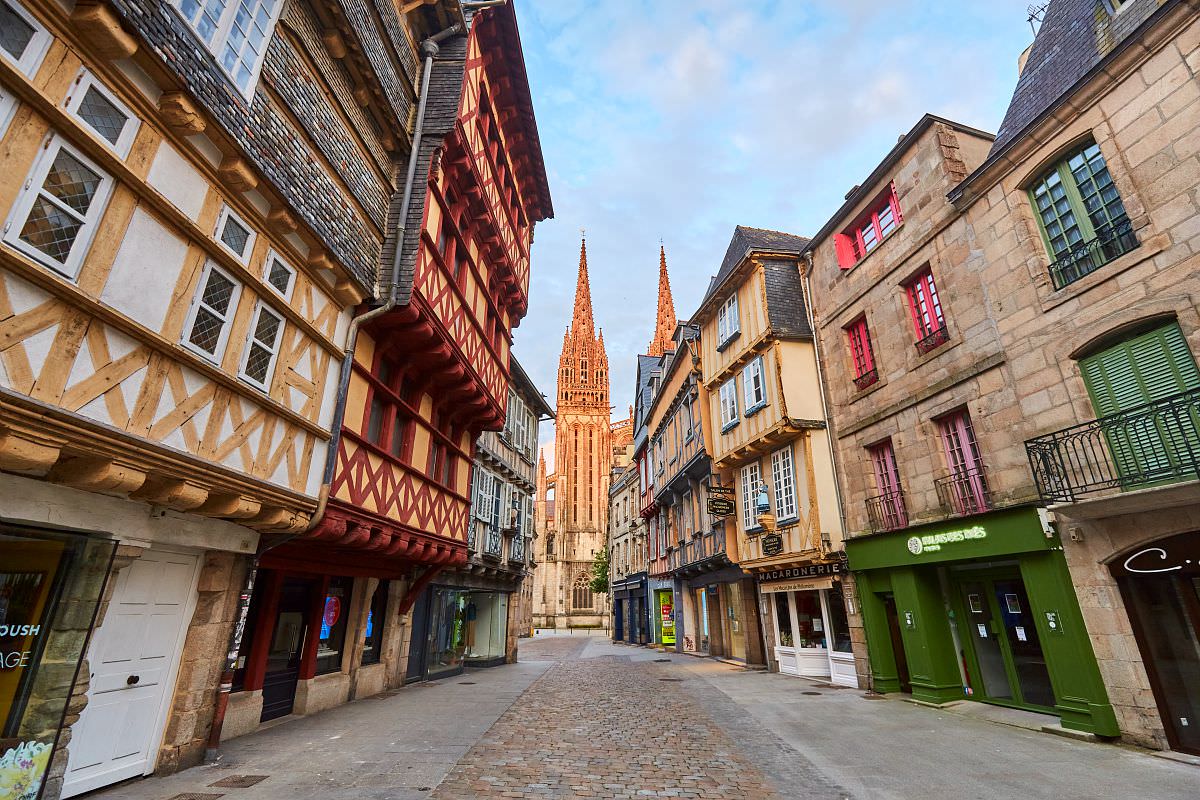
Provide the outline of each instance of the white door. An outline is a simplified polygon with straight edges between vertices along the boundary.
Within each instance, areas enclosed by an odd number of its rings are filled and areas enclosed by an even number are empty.
[[[89,647],[90,682],[87,705],[73,728],[62,797],[69,797],[106,785],[148,773],[153,770],[186,629],[193,610],[199,560],[196,555],[150,550],[117,575],[113,597],[102,626],[96,631]]]

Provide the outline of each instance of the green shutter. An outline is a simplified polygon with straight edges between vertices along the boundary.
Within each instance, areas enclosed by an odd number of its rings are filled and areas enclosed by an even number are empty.
[[[1200,387],[1200,373],[1178,324],[1172,323],[1128,340],[1081,361],[1080,368],[1097,417],[1106,417]],[[1196,437],[1197,421],[1193,412],[1132,415],[1128,421],[1107,429],[1105,437],[1123,486],[1136,487],[1176,474],[1200,454],[1200,442]]]

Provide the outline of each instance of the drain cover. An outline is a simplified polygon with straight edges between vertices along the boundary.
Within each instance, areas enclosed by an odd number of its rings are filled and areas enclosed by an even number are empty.
[[[683,679],[679,678],[659,678],[658,680],[665,682],[682,682]]]
[[[476,685],[476,682],[472,681],[458,681],[459,685]]]
[[[167,800],[215,800],[224,796],[224,794],[203,793],[190,792],[174,795]]]
[[[268,775],[234,775],[222,779],[208,785],[211,787],[226,788],[248,788],[257,784],[269,777]]]
[[[661,658],[657,659],[653,659],[654,663],[670,663],[671,659],[667,658]]]
[[[821,696],[822,694],[821,692],[809,691],[805,691],[800,694],[807,696]]]

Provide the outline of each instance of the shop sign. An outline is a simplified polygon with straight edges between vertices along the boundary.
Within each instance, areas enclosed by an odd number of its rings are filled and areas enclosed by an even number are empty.
[[[734,493],[734,488],[731,487],[711,485],[706,488],[710,494],[732,497]]]
[[[1187,533],[1159,540],[1149,547],[1142,548],[1123,558],[1119,559],[1111,565],[1112,571],[1118,575],[1138,577],[1170,576],[1174,574],[1185,575],[1200,575],[1200,534]]]
[[[768,571],[759,574],[759,581],[771,581],[829,576],[835,576],[845,572],[845,561],[838,561],[806,564],[800,566]]]
[[[941,550],[943,546],[968,541],[985,539],[987,535],[986,529],[982,526],[977,525],[969,528],[919,536],[912,536],[907,541],[907,548],[912,555],[917,556],[927,552],[936,552]]]
[[[735,502],[727,497],[709,497],[707,503],[708,514],[719,517],[726,517],[734,514],[736,509]]]
[[[833,579],[828,577],[798,581],[784,581],[760,584],[760,590],[764,593],[799,591],[812,591],[833,588]]]
[[[781,535],[773,533],[762,536],[761,545],[763,554],[767,556],[772,556],[780,554],[783,550],[783,541]]]

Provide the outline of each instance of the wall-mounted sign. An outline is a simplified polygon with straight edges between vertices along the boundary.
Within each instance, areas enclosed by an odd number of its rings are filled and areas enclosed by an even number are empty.
[[[1140,549],[1110,564],[1110,568],[1115,575],[1139,578],[1148,578],[1177,575],[1184,576],[1200,576],[1200,533],[1186,533],[1159,540],[1151,546]]]
[[[772,581],[786,579],[795,579],[838,575],[845,572],[845,561],[838,561],[807,564],[802,566],[779,569],[763,572],[758,575],[760,581]]]
[[[772,556],[780,554],[783,550],[783,541],[781,535],[772,533],[763,536],[761,540],[762,553],[767,556]]]
[[[709,497],[707,503],[708,513],[714,516],[721,517],[726,517],[734,514],[736,509],[735,502],[731,499],[723,497]]]
[[[912,555],[916,556],[926,552],[935,552],[941,550],[944,545],[959,543],[967,541],[984,539],[988,536],[986,529],[982,526],[975,526],[964,529],[920,536],[912,536],[907,541],[907,548]]]
[[[906,610],[903,613],[906,629],[915,630],[916,626],[915,621],[915,616],[914,612]]]
[[[760,583],[760,590],[764,593],[799,591],[812,591],[833,588],[833,579],[828,577],[805,580],[782,581],[767,583]]]
[[[730,487],[710,485],[706,488],[711,495],[733,496],[734,492],[734,488]]]
[[[1058,610],[1047,610],[1044,613],[1048,629],[1054,634],[1062,635],[1063,631],[1061,619]]]

